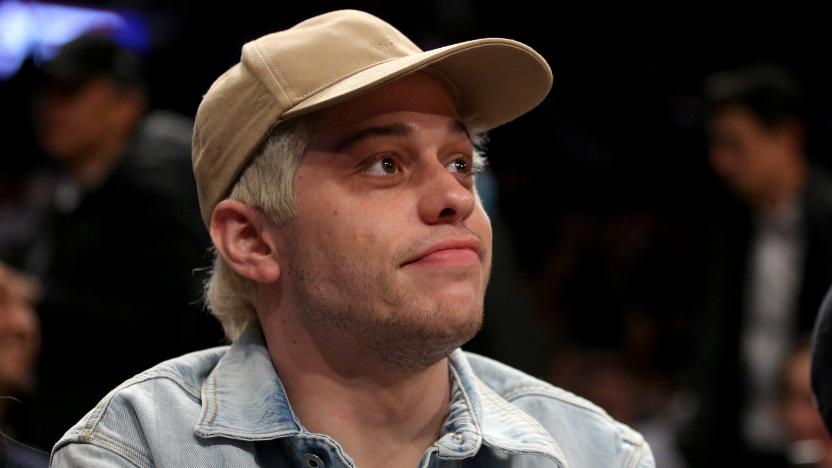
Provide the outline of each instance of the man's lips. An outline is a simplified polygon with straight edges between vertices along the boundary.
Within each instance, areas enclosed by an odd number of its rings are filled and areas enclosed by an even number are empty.
[[[454,238],[452,239],[444,239],[429,246],[421,250],[404,262],[402,266],[414,264],[442,266],[465,266],[478,265],[480,261],[481,244],[477,238]]]

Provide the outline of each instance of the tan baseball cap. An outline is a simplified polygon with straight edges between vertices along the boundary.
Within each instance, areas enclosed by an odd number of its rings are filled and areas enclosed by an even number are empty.
[[[548,93],[552,84],[551,69],[543,58],[530,47],[513,40],[497,38],[480,39],[423,51],[391,25],[368,13],[352,10],[344,10],[327,13],[304,21],[289,29],[264,36],[244,45],[240,61],[217,79],[204,96],[197,112],[193,138],[193,165],[203,220],[208,226],[214,206],[226,197],[250,159],[273,127],[292,118],[344,101],[418,70],[426,70],[445,83],[470,131],[479,133],[513,120],[538,105]]]

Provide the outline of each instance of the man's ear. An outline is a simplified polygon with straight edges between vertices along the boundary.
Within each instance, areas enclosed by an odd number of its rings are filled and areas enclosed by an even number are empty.
[[[209,231],[216,249],[229,266],[241,276],[260,283],[272,283],[280,277],[279,253],[274,231],[274,224],[260,211],[238,201],[230,200],[222,200],[213,210]]]

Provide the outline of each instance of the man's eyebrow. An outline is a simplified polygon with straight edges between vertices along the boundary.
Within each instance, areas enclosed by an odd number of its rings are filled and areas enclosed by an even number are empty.
[[[367,127],[356,132],[347,137],[337,144],[335,148],[335,152],[343,152],[360,141],[372,137],[395,136],[402,137],[410,135],[414,130],[414,126],[402,123],[395,123],[388,125]],[[464,134],[470,139],[467,129],[463,123],[458,120],[454,120],[449,123],[448,130],[452,133],[459,133]]]
[[[394,123],[389,125],[368,127],[360,130],[352,134],[337,144],[335,148],[336,152],[342,152],[362,140],[373,137],[390,136],[407,136],[413,132],[413,126],[400,123]]]
[[[458,120],[453,120],[449,125],[449,129],[451,133],[461,133],[466,135],[470,140],[471,138],[467,128],[464,123]]]

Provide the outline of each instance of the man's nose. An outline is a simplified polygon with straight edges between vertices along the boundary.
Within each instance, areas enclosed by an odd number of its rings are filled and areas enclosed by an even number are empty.
[[[454,174],[449,172],[447,168],[437,162],[426,175],[420,188],[421,192],[419,206],[420,215],[426,224],[455,224],[463,221],[469,217],[473,211],[475,204],[475,198],[472,187],[467,186]]]

